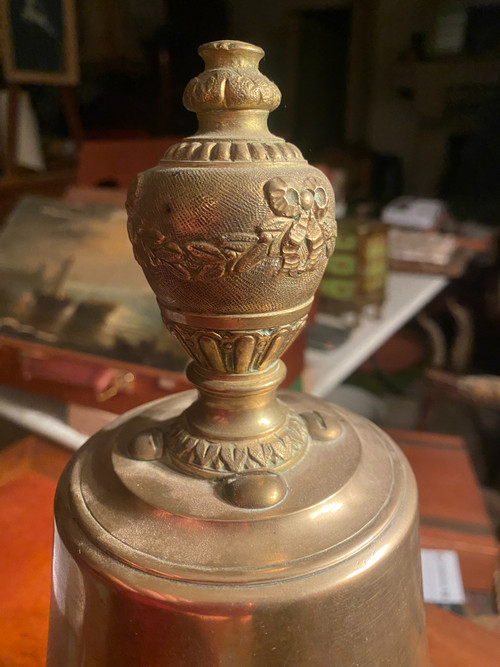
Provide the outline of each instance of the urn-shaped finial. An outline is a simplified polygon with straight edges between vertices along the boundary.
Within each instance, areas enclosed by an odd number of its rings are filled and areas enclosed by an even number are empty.
[[[278,87],[259,71],[258,64],[264,54],[259,47],[236,41],[220,41],[201,45],[199,52],[205,62],[205,70],[188,84],[184,96],[184,106],[198,114],[199,131],[168,150],[158,166],[139,175],[128,193],[129,231],[136,258],[155,292],[166,325],[195,360],[188,374],[201,393],[199,401],[172,426],[169,441],[174,461],[193,470],[220,474],[263,468],[279,469],[297,459],[306,448],[308,437],[304,419],[281,407],[273,393],[285,374],[279,358],[301,329],[335,242],[334,195],[326,177],[306,162],[297,148],[268,132],[267,116],[281,102]],[[217,410],[231,411],[222,419]]]

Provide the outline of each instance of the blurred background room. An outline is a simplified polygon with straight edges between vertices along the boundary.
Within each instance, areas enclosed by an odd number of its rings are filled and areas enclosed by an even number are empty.
[[[187,354],[163,327],[152,291],[134,260],[126,229],[125,194],[136,173],[155,165],[169,147],[196,131],[196,117],[182,106],[183,88],[203,68],[197,46],[211,40],[232,38],[257,44],[267,52],[260,69],[282,89],[282,104],[270,117],[270,131],[293,143],[330,178],[337,198],[338,246],[329,263],[306,329],[284,356],[288,371],[286,385],[333,401],[370,418],[404,444],[419,483],[424,547],[457,550],[467,595],[461,612],[500,633],[494,598],[493,575],[497,568],[500,510],[500,0],[5,0],[0,2],[0,492],[28,468],[53,482],[67,457],[65,447],[75,448],[114,416],[143,403],[189,386],[184,376]],[[0,643],[0,664],[40,664],[36,662],[1,662],[10,645]],[[36,653],[36,630],[27,631]]]

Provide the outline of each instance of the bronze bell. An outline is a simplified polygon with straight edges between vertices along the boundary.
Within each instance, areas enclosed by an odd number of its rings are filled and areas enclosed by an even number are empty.
[[[279,89],[257,70],[264,51],[251,44],[224,40],[199,47],[206,70],[187,85],[184,104],[198,115],[199,132],[169,149],[158,166],[138,176],[128,195],[129,231],[135,255],[156,294],[165,324],[194,359],[186,372],[197,390],[173,395],[129,412],[91,438],[70,462],[59,482],[55,505],[56,525],[48,666],[138,667],[407,666],[428,664],[421,585],[416,484],[406,459],[387,435],[361,417],[310,396],[276,391],[286,372],[280,356],[301,330],[335,242],[334,196],[326,176],[306,162],[297,148],[267,131],[267,116],[280,102]]]

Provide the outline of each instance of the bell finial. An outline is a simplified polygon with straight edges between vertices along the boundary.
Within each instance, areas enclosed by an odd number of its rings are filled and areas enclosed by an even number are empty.
[[[173,465],[195,475],[222,477],[252,471],[269,472],[269,484],[275,489],[275,475],[298,462],[307,451],[311,429],[316,433],[316,422],[277,401],[276,388],[284,380],[285,370],[280,358],[305,325],[307,314],[335,241],[334,196],[326,176],[306,163],[297,148],[270,133],[266,125],[269,112],[278,106],[281,96],[277,87],[257,67],[264,54],[263,49],[237,40],[208,42],[198,50],[207,68],[189,83],[184,94],[185,107],[198,113],[199,132],[168,149],[158,167],[139,175],[128,199],[130,235],[136,256],[156,294],[165,324],[193,359],[187,374],[200,395],[183,413],[164,426],[165,447]],[[253,501],[261,503],[262,478],[254,477]],[[335,429],[324,429],[320,436],[331,438]],[[230,486],[243,494],[245,485]],[[263,497],[270,501],[275,497],[266,490]]]
[[[258,70],[258,65],[265,52],[259,47],[243,42],[231,40],[209,42],[201,46],[198,51],[205,63],[205,71],[189,82],[184,93],[183,102],[187,109],[195,112],[235,110],[264,110],[269,112],[277,108],[281,100],[279,88]]]

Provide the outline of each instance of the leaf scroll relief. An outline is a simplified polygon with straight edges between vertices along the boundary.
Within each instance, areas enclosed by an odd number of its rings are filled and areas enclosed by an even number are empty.
[[[258,224],[253,233],[225,234],[216,242],[201,240],[178,243],[142,221],[136,226],[131,227],[130,231],[136,257],[141,264],[145,261],[154,267],[166,266],[179,278],[187,280],[214,280],[226,276],[248,272],[270,258],[272,258],[276,276],[297,276],[315,269],[320,259],[330,257],[334,249],[336,234],[336,226],[325,189],[312,179],[306,179],[302,188],[298,189],[288,185],[284,179],[277,177],[268,181],[264,186],[264,194],[270,208],[276,217]]]
[[[244,472],[259,469],[269,469],[278,468],[298,457],[309,442],[309,434],[304,420],[298,415],[291,413],[282,428],[277,432],[250,442],[240,441],[234,442],[212,441],[202,437],[193,436],[186,425],[180,420],[173,420],[167,435],[170,453],[180,461],[185,464],[220,472],[231,473]]]
[[[281,94],[277,86],[255,68],[247,68],[243,71],[238,71],[233,68],[219,68],[215,70],[209,70],[202,73],[189,82],[184,93],[183,102],[189,110],[198,112],[209,109],[266,109],[271,111],[277,108],[281,100]]]

